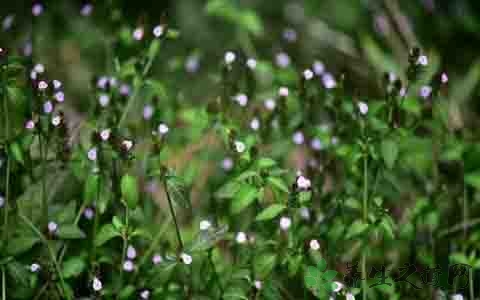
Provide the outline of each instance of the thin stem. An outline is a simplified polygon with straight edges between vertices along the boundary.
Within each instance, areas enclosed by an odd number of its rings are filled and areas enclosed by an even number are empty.
[[[46,227],[48,222],[48,203],[46,191],[46,148],[44,145],[44,140],[42,137],[41,133],[39,133],[39,144],[40,156],[41,164],[42,180],[41,178],[42,186],[42,211],[43,219],[41,223],[43,227]]]
[[[212,249],[210,249],[208,255],[209,261],[211,265],[215,279],[216,282],[220,290],[220,299],[223,298],[224,290],[222,284],[221,284],[219,276],[216,270],[216,267],[213,261],[212,254]]]
[[[7,156],[7,160],[6,175],[5,183],[4,212],[3,236],[3,238],[4,242],[8,241],[8,234],[9,208],[9,197],[10,191],[9,193],[11,166],[11,160],[9,156]]]
[[[63,291],[63,296],[67,299],[71,300],[70,294],[67,291],[64,279],[59,265],[54,252],[44,235],[40,232],[37,228],[27,217],[20,213],[19,212],[19,217],[29,226],[36,235],[40,238],[47,248],[48,251],[51,259],[61,283]]]
[[[37,300],[42,298],[40,298],[46,290],[48,286],[48,283],[44,284],[33,300]]]
[[[469,285],[470,299],[475,299],[474,296],[473,275],[473,270],[474,272],[473,268],[470,268],[469,271]]]
[[[363,202],[362,206],[363,210],[363,222],[366,223],[368,222],[368,158],[367,154],[364,154],[363,165],[363,175],[364,179],[363,192]],[[367,275],[366,264],[366,255],[365,248],[362,252],[361,265],[362,279],[362,300],[367,300],[367,278],[366,273]]]
[[[6,267],[2,266],[2,300],[6,300],[7,299],[6,296],[6,281],[5,268]]]
[[[180,250],[183,250],[184,247],[180,231],[179,227],[175,213],[172,200],[171,199],[168,189],[167,183],[165,177],[163,180],[162,178],[164,188],[167,198],[171,215],[174,222],[175,227]]]

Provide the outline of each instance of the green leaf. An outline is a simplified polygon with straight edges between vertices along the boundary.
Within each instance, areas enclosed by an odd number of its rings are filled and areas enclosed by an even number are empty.
[[[381,153],[386,165],[389,169],[392,169],[398,156],[398,148],[397,143],[391,140],[383,140],[381,144]]]
[[[59,228],[57,235],[59,238],[66,239],[80,239],[85,238],[86,234],[75,225],[60,225]]]
[[[276,161],[270,158],[261,158],[257,160],[256,163],[257,168],[262,169],[268,169],[273,167],[277,164]]]
[[[213,247],[218,242],[225,238],[228,231],[228,226],[224,226],[214,230],[205,231],[201,231],[197,237],[188,248],[188,252],[204,251],[209,249]]]
[[[275,177],[269,177],[266,179],[268,183],[269,183],[274,187],[279,190],[283,192],[288,193],[289,191],[288,187],[281,178]]]
[[[254,266],[255,274],[259,276],[261,278],[265,278],[270,274],[274,267],[276,262],[277,256],[276,254],[269,253],[265,253],[258,256],[254,259]]]
[[[229,181],[221,187],[215,192],[215,197],[218,199],[230,199],[234,197],[240,189],[242,185],[242,183],[241,182],[233,181]]]
[[[102,245],[113,238],[121,235],[115,228],[112,224],[107,224],[102,227],[97,235],[95,240],[95,244],[96,246],[100,246]]]
[[[272,204],[261,212],[261,213],[257,215],[256,220],[257,221],[263,221],[270,220],[274,218],[280,214],[285,208],[286,210],[286,206],[282,204]]]
[[[130,209],[134,209],[137,206],[139,198],[137,179],[134,176],[127,174],[122,177],[121,182],[121,191],[123,200],[125,201],[127,205]]]
[[[467,184],[477,189],[480,189],[480,171],[475,171],[471,173],[465,175],[465,179],[464,179]]]
[[[179,177],[170,173],[166,178],[167,187],[171,197],[174,202],[181,207],[186,209],[190,207],[189,195],[189,191],[184,181]]]
[[[38,242],[39,242],[39,238],[37,237],[19,237],[8,240],[8,241],[6,249],[6,253],[9,255],[18,255],[23,253],[29,250]]]
[[[62,273],[64,278],[76,277],[80,275],[86,268],[86,264],[84,260],[80,257],[72,257],[64,262],[63,264]]]
[[[11,144],[10,147],[11,154],[16,161],[23,165],[25,164],[25,162],[23,152],[21,147],[19,143],[15,142]]]
[[[323,273],[322,278],[323,279],[327,281],[332,281],[334,279],[338,272],[334,270],[328,270]]]
[[[317,269],[321,272],[325,271],[327,264],[326,260],[322,258],[322,259],[319,260],[317,264]]]
[[[86,181],[84,191],[84,198],[87,204],[88,203],[92,203],[97,198],[99,186],[99,176],[95,174],[89,174]]]
[[[13,280],[14,283],[18,283],[19,284],[14,286],[18,288],[20,284],[24,286],[28,284],[29,273],[28,272],[24,265],[16,261],[13,261],[7,264],[7,271],[10,276]]]
[[[346,239],[349,239],[353,237],[357,236],[361,234],[368,228],[368,224],[364,223],[360,220],[356,220],[349,228],[347,233],[346,235]]]
[[[232,201],[231,206],[231,211],[234,215],[239,213],[249,206],[254,200],[258,198],[259,194],[259,190],[255,187],[249,184],[243,184],[236,195]]]

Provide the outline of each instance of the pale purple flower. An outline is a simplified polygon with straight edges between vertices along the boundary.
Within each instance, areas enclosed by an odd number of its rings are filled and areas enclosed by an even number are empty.
[[[119,91],[121,95],[125,97],[129,95],[130,93],[130,86],[126,84],[122,84],[120,87]]]
[[[226,64],[228,65],[232,64],[235,60],[236,58],[236,54],[234,52],[230,51],[229,51],[225,53],[224,59]]]
[[[159,254],[155,254],[152,258],[152,263],[155,265],[157,265],[163,262],[163,257]]]
[[[38,16],[42,14],[44,9],[43,5],[40,3],[35,3],[32,7],[32,12],[33,16]]]
[[[53,105],[51,101],[48,101],[43,104],[43,110],[45,114],[50,114],[53,110]]]
[[[35,80],[37,79],[37,72],[33,70],[31,70],[30,75],[30,79]]]
[[[1,195],[0,196],[0,208],[2,208],[4,206],[5,202],[5,198]]]
[[[101,89],[105,89],[107,84],[109,81],[108,77],[104,76],[101,76],[97,81],[97,87]]]
[[[279,96],[284,97],[288,97],[289,93],[289,89],[286,87],[280,87],[278,91]]]
[[[106,94],[101,94],[99,97],[99,102],[100,106],[104,107],[108,106],[108,105],[110,101],[110,96]]]
[[[297,33],[294,29],[290,28],[286,28],[283,32],[283,38],[288,42],[292,43],[296,41],[297,41]]]
[[[132,34],[133,38],[137,41],[139,41],[143,39],[144,33],[144,29],[142,27],[139,27],[135,28]]]
[[[117,86],[118,80],[114,77],[109,77],[108,80],[108,84],[109,82],[110,86],[114,87]]]
[[[322,142],[319,138],[313,138],[310,143],[311,148],[318,151],[324,149],[324,146]]]
[[[52,81],[54,89],[56,89],[56,90],[61,88],[62,86],[62,82],[56,79],[55,79]]]
[[[419,56],[417,61],[417,65],[426,66],[428,65],[428,60],[427,56],[423,55],[422,55],[420,56]]]
[[[158,125],[158,131],[162,136],[168,133],[169,132],[169,128],[166,124],[162,123]]]
[[[333,145],[337,145],[339,142],[339,138],[337,136],[333,136],[331,139],[331,144]]]
[[[123,140],[125,141],[121,141],[123,142],[121,143],[123,147],[125,147],[126,150],[129,151],[131,150],[133,146],[133,142],[130,140]]]
[[[290,59],[289,55],[284,52],[283,52],[276,54],[276,62],[277,66],[282,67],[280,68],[285,68],[289,66],[290,64]]]
[[[298,188],[303,190],[310,189],[311,187],[311,181],[307,178],[302,175],[298,176],[298,177],[296,181],[296,184]]]
[[[42,80],[38,83],[37,89],[38,87],[38,90],[42,90],[42,91],[48,88],[48,83],[46,81]]]
[[[87,156],[89,160],[94,161],[98,160],[97,159],[97,149],[95,148],[90,149],[87,153]]]
[[[32,55],[33,47],[31,42],[29,41],[27,41],[23,46],[22,51],[24,56],[28,56],[27,57]]]
[[[374,27],[377,32],[383,35],[387,35],[390,31],[391,30],[390,25],[389,21],[388,23],[388,18],[384,15],[376,15],[374,19]]]
[[[83,5],[80,11],[80,14],[85,17],[90,16],[93,10],[93,5],[89,3],[87,3]]]
[[[349,292],[347,293],[346,294],[346,300],[355,300],[355,298],[353,294]]]
[[[136,258],[137,254],[136,249],[131,245],[129,245],[127,249],[127,254],[126,254],[129,259],[132,260]]]
[[[254,283],[254,285],[257,290],[261,290],[263,285],[262,281],[258,280],[255,280]]]
[[[36,73],[41,74],[45,72],[45,68],[43,64],[38,63],[38,64],[35,65],[33,69]]]
[[[280,223],[279,221],[280,228],[281,230],[286,231],[289,229],[292,223],[292,222],[291,218],[283,216],[283,217],[280,218]]]
[[[162,36],[164,32],[164,26],[162,25],[158,25],[154,27],[153,32],[154,36],[157,37],[157,38]]]
[[[234,164],[232,159],[229,157],[222,159],[222,169],[224,169],[226,171],[230,171],[233,167]]]
[[[32,120],[28,120],[25,124],[25,128],[28,130],[33,130],[35,127],[35,122]]]
[[[319,244],[318,240],[312,239],[309,244],[309,246],[311,250],[318,251],[320,248],[320,242]]]
[[[185,70],[189,73],[195,73],[199,70],[200,66],[200,61],[198,56],[196,55],[192,55],[188,57],[185,62]]]
[[[145,105],[143,109],[143,118],[146,120],[150,120],[152,118],[154,111],[154,110],[153,106],[149,105]]]
[[[234,101],[236,101],[239,105],[243,107],[247,105],[248,101],[248,96],[244,94],[236,94],[238,95],[234,96]]]
[[[441,75],[441,83],[445,84],[447,83],[449,79],[446,73],[444,71]]]
[[[325,67],[323,63],[324,62],[319,61],[315,61],[313,64],[313,69],[314,73],[318,76],[323,74],[325,71]]]
[[[105,129],[100,132],[100,136],[103,141],[107,141],[110,137],[111,133],[111,130],[109,129]]]
[[[399,96],[401,97],[405,97],[407,91],[405,87],[402,87],[399,92]]]
[[[252,119],[250,123],[250,128],[255,131],[257,131],[260,127],[260,123],[259,119],[255,117],[255,118]]]
[[[393,83],[397,78],[396,74],[393,72],[389,72],[388,74],[388,78],[390,83]]]
[[[124,271],[128,272],[132,272],[133,271],[135,267],[134,263],[130,260],[126,260],[123,265],[123,267]]]
[[[293,142],[297,145],[300,145],[304,143],[304,134],[300,131],[298,131],[294,133],[292,138]]]
[[[57,232],[58,228],[58,224],[52,221],[51,220],[48,224],[48,229],[49,233],[54,234]]]
[[[61,116],[57,115],[53,117],[51,121],[52,125],[55,127],[59,126],[62,120]]]
[[[311,217],[310,210],[306,207],[304,206],[300,208],[299,213],[302,219],[307,220],[309,220]]]
[[[86,219],[89,220],[93,219],[95,213],[93,209],[91,207],[87,207],[87,209],[86,207],[83,214]]]
[[[37,273],[41,268],[39,264],[37,263],[32,263],[30,266],[30,271],[33,273]]]
[[[54,98],[59,102],[62,103],[60,102],[64,102],[65,98],[64,97],[64,92],[60,91],[59,91],[54,94]]]
[[[94,277],[92,283],[92,287],[95,292],[100,292],[98,291],[102,290],[103,286],[102,282],[96,277]]]
[[[368,113],[368,109],[369,109],[367,104],[365,102],[359,101],[358,103],[358,107],[359,111],[362,115],[366,115]]]
[[[432,91],[432,87],[428,86],[422,86],[420,90],[420,96],[425,99],[429,97],[430,96]]]
[[[140,298],[146,300],[150,298],[150,291],[148,290],[143,290],[140,294]]]
[[[337,83],[335,79],[332,74],[328,73],[324,73],[322,76],[322,82],[325,88],[327,89],[331,89],[336,87]]]
[[[274,99],[269,98],[264,101],[264,105],[268,110],[273,111],[275,108],[276,107],[276,103]]]

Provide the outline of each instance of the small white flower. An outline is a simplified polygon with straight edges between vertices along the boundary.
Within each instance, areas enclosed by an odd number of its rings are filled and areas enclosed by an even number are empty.
[[[190,55],[186,60],[185,64],[185,68],[188,73],[195,73],[199,70],[200,66],[200,60],[198,56],[196,55]]]
[[[463,295],[459,294],[455,294],[451,296],[451,300],[462,300],[464,299]]]
[[[52,125],[55,127],[59,126],[61,122],[62,119],[61,116],[57,115],[53,117],[51,121]]]
[[[142,27],[138,27],[133,31],[132,35],[135,40],[138,41],[142,40],[142,39],[144,35],[144,29]]]
[[[53,110],[53,105],[51,101],[48,101],[43,104],[43,110],[45,114],[50,114]]]
[[[5,202],[5,198],[4,197],[0,195],[0,208],[2,208],[4,206]]]
[[[158,25],[154,27],[153,32],[154,36],[158,38],[159,37],[163,35],[164,31],[164,26],[162,25]]]
[[[86,209],[85,207],[84,213],[84,217],[88,220],[94,219],[93,218],[95,213],[93,209],[89,207],[87,207]]]
[[[420,90],[420,96],[425,99],[429,97],[430,96],[432,91],[432,87],[428,86],[422,86]]]
[[[335,79],[332,74],[328,73],[324,73],[322,76],[322,82],[325,88],[327,89],[331,89],[335,88],[337,84]]]
[[[222,164],[221,164],[223,169],[226,171],[230,171],[233,167],[234,163],[232,159],[229,157],[222,159]]]
[[[201,231],[205,231],[209,229],[211,226],[211,222],[207,220],[203,220],[201,221],[199,226]]]
[[[33,69],[30,73],[30,79],[35,80],[37,79],[37,71],[36,73]]]
[[[249,58],[246,63],[247,67],[251,69],[251,70],[255,69],[257,65],[257,61],[255,59],[251,58]]]
[[[359,101],[358,104],[358,108],[360,112],[362,115],[366,115],[368,112],[368,106],[365,102]]]
[[[35,122],[32,120],[28,120],[25,124],[25,128],[29,130],[33,130],[35,127]]]
[[[96,277],[93,278],[92,286],[94,291],[99,292],[101,289],[102,291],[103,286],[102,282]]]
[[[109,129],[105,129],[100,132],[100,136],[103,141],[107,141],[110,137],[111,133],[111,130]]]
[[[44,73],[45,69],[44,65],[39,63],[40,64],[36,64],[33,69],[36,73],[40,74]]]
[[[131,260],[135,259],[137,255],[136,249],[131,245],[130,244],[127,248],[127,258],[129,258]]]
[[[399,96],[401,97],[405,97],[407,91],[405,87],[402,87],[399,92]]]
[[[133,142],[130,140],[124,140],[122,143],[122,144],[128,152],[129,151],[130,151],[133,146]]]
[[[246,147],[244,143],[240,141],[236,141],[234,142],[235,150],[239,153],[243,153],[246,149]]]
[[[89,160],[94,161],[98,160],[97,159],[97,149],[95,148],[90,149],[87,153],[87,156]]]
[[[313,138],[310,143],[311,148],[318,151],[319,150],[320,150],[324,149],[324,145],[323,144],[319,138]]]
[[[260,127],[260,122],[258,118],[253,118],[250,123],[250,128],[255,131],[257,131]]]
[[[154,111],[154,110],[153,106],[149,105],[145,105],[143,109],[143,118],[146,120],[150,120],[152,118]]]
[[[280,68],[285,68],[289,66],[290,64],[290,59],[289,55],[284,52],[283,52],[276,54],[276,62],[277,66],[282,67]]]
[[[313,64],[313,69],[314,73],[318,76],[323,74],[325,70],[325,66],[324,66],[323,62],[319,61],[315,61]]]
[[[230,51],[229,51],[227,52],[226,52],[224,57],[225,63],[229,65],[233,63],[234,62],[236,58],[236,54],[234,52]]]
[[[248,102],[248,96],[245,94],[239,94],[235,96],[234,99],[240,106],[246,106]]]
[[[65,99],[64,92],[60,91],[59,91],[55,93],[54,96],[55,100],[56,100],[61,103],[62,101],[63,103]]]
[[[57,232],[58,228],[58,224],[52,221],[51,220],[48,224],[48,229],[49,233],[53,234]]]
[[[150,295],[150,291],[148,290],[143,290],[140,294],[141,299],[145,299],[145,300],[149,299]]]
[[[128,272],[132,272],[133,271],[135,266],[133,262],[130,260],[126,260],[123,265],[123,267],[124,271]]]
[[[319,241],[314,239],[310,241],[309,246],[311,250],[318,251],[320,248],[320,243],[318,242]]]
[[[445,84],[447,83],[449,79],[446,73],[444,71],[441,75],[441,83]]]
[[[289,93],[289,89],[286,87],[280,87],[278,91],[279,96],[284,97],[288,97]]]
[[[235,239],[238,244],[245,244],[247,241],[247,237],[246,233],[242,232],[238,232],[236,235]]]
[[[355,298],[353,294],[351,293],[347,293],[346,296],[346,300],[355,300]]]
[[[48,83],[46,81],[42,80],[38,83],[38,89],[40,90],[44,90],[48,88]]]
[[[32,13],[34,16],[38,16],[42,14],[43,10],[44,9],[42,4],[38,3],[37,3],[32,6]]]
[[[314,74],[312,70],[308,69],[306,69],[303,73],[304,78],[307,80],[311,80],[313,78]]]
[[[311,181],[302,175],[298,176],[296,183],[298,187],[298,188],[303,189],[307,189],[311,188]]]
[[[105,94],[101,94],[99,97],[99,104],[103,107],[109,106],[108,105],[110,101],[110,99],[109,95]]]
[[[426,66],[428,65],[428,60],[427,56],[423,55],[422,55],[420,56],[419,56],[417,61],[417,65]]]
[[[337,281],[334,281],[334,284],[336,284],[336,286],[334,290],[334,292],[338,293],[338,292],[342,291],[341,290],[344,286],[343,284]]]
[[[290,218],[285,216],[280,218],[280,222],[279,222],[281,230],[286,231],[290,228],[292,222]]]
[[[392,83],[395,81],[397,77],[395,73],[391,72],[389,72],[388,75],[389,82]]]
[[[304,206],[300,208],[299,213],[302,218],[302,219],[307,220],[309,220],[311,217],[310,210],[306,207]]]
[[[296,131],[298,132],[295,132],[292,138],[293,141],[296,145],[300,145],[304,143],[304,134],[300,131]]]
[[[58,89],[62,87],[62,82],[56,79],[54,79],[53,82],[54,89]]]
[[[283,32],[283,38],[288,42],[292,43],[296,41],[297,39],[297,33],[294,29],[290,28],[286,28]]]
[[[152,258],[152,263],[155,265],[157,265],[163,262],[163,257],[159,254],[155,254]]]
[[[262,285],[263,285],[262,281],[258,280],[255,280],[254,283],[255,288],[258,290],[262,289]]]
[[[190,265],[192,262],[192,256],[190,256],[190,255],[186,253],[182,253],[180,256],[183,263],[187,265]]]
[[[35,263],[34,263],[30,265],[30,271],[33,273],[37,273],[40,269],[41,268],[39,264]]]
[[[169,128],[166,124],[162,123],[158,126],[158,132],[162,135],[164,135],[168,133],[169,132]]]
[[[337,145],[339,142],[339,138],[337,136],[333,136],[331,139],[331,144],[333,145]]]
[[[275,100],[270,98],[271,99],[267,99],[264,101],[264,105],[268,110],[273,111],[275,109],[276,105],[276,104]]]

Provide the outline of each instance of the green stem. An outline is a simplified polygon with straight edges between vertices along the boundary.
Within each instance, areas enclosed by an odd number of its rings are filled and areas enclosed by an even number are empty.
[[[39,133],[39,147],[40,153],[41,167],[42,177],[41,181],[42,187],[42,212],[43,218],[41,223],[42,227],[46,227],[48,222],[48,203],[46,191],[46,148],[44,144],[44,140],[42,137],[41,133]]]
[[[368,222],[368,158],[367,154],[364,154],[363,165],[363,175],[364,179],[363,192],[363,202],[362,206],[363,210],[363,222],[366,223]],[[367,300],[367,277],[366,262],[366,258],[365,247],[362,252],[361,265],[362,279],[362,300]]]
[[[6,296],[6,281],[5,268],[6,267],[2,266],[2,300],[6,300],[7,299]]]
[[[95,262],[96,258],[96,245],[95,241],[96,239],[96,235],[99,223],[99,214],[100,216],[99,209],[99,200],[100,196],[101,180],[101,172],[99,172],[98,177],[97,191],[96,195],[95,204],[95,211],[94,222],[92,232],[92,246],[90,256],[90,262],[92,266]],[[101,157],[97,158],[100,159]]]
[[[127,205],[125,205],[125,231],[122,235],[123,242],[122,251],[122,262],[120,268],[120,284],[119,288],[122,288],[123,284],[123,280],[124,270],[123,266],[124,266],[127,249],[128,245],[129,217],[129,210]]]
[[[10,177],[11,161],[9,156],[7,156],[6,178],[5,183],[5,195],[4,202],[5,200],[4,207],[4,214],[3,235],[3,239],[5,242],[8,241],[8,235],[9,229],[8,231],[9,211],[9,196],[10,192],[9,191],[10,181]]]
[[[179,227],[175,213],[172,200],[169,193],[167,183],[165,177],[163,180],[162,178],[164,188],[169,205],[170,212],[175,226],[178,242],[181,251],[184,247],[180,231]]]
[[[37,228],[27,217],[20,213],[19,212],[19,216],[32,230],[41,240],[45,245],[46,246],[53,264],[61,283],[63,291],[63,296],[67,299],[71,300],[70,294],[67,291],[64,279],[59,265],[54,252],[44,235],[40,232]]]
[[[475,299],[474,296],[473,273],[474,272],[473,268],[470,268],[469,271],[469,285],[470,299]]]

